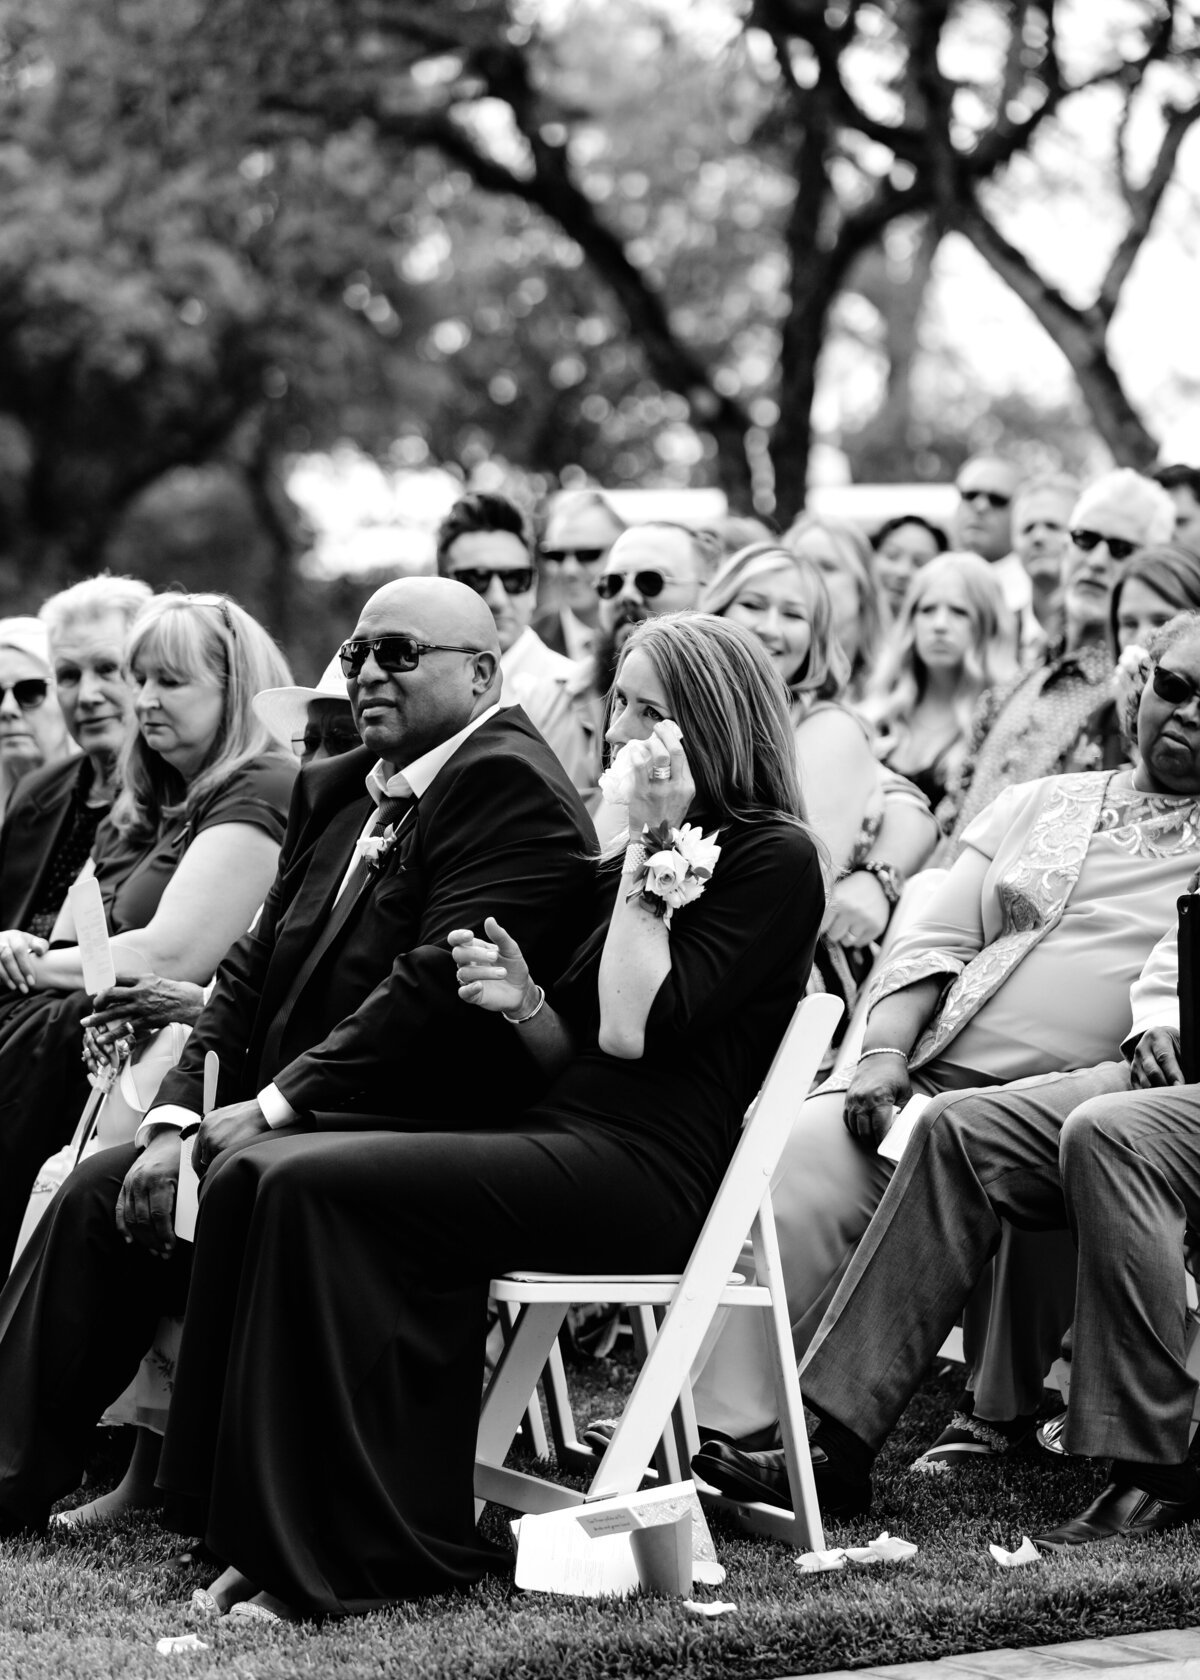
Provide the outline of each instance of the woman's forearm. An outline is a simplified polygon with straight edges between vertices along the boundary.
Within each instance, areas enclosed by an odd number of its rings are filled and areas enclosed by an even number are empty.
[[[567,1066],[575,1052],[574,1040],[565,1020],[546,1002],[540,989],[531,982],[521,1007],[510,1021],[510,1026],[537,1065],[549,1078],[553,1078]],[[543,996],[543,1001],[538,1008],[539,995]]]
[[[906,878],[920,871],[932,854],[940,836],[937,823],[928,807],[915,799],[887,797],[885,792],[882,820],[878,834],[867,855],[869,860],[889,863]]]
[[[671,967],[670,938],[665,920],[645,910],[630,894],[633,889],[633,877],[623,874],[602,955],[599,978],[600,1026],[599,1045],[608,1054],[625,1059],[639,1059],[643,1053],[645,1028],[650,1009]]]
[[[916,982],[882,999],[871,1009],[864,1032],[863,1049],[894,1048],[909,1054],[936,1011],[944,983],[944,977],[932,976]]]

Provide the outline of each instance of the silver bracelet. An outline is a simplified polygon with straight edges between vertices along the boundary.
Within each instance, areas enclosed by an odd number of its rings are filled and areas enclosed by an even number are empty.
[[[530,1011],[522,1016],[515,1016],[502,1012],[504,1021],[515,1026],[521,1026],[532,1020],[542,1009],[546,1000],[546,995],[543,987],[537,986],[536,988],[538,995],[537,1001]]]
[[[907,1065],[909,1057],[909,1053],[897,1047],[889,1046],[881,1046],[861,1051],[858,1058],[859,1062],[870,1057],[882,1054],[897,1055],[901,1057]]]

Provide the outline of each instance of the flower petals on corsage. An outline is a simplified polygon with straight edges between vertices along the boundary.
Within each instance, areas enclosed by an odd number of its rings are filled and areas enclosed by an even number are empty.
[[[394,825],[389,825],[381,834],[362,837],[355,844],[355,857],[361,859],[370,871],[381,871],[396,843],[397,835]]]
[[[664,823],[655,828],[645,825],[642,838],[647,853],[644,862],[634,877],[629,899],[638,898],[642,906],[669,924],[673,911],[693,902],[701,896],[722,851],[716,841],[716,830],[706,838],[698,827],[686,824],[679,828],[670,828]]]

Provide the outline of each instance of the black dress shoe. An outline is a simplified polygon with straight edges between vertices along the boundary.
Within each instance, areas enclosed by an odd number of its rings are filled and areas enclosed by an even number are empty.
[[[1075,1546],[1126,1536],[1160,1532],[1200,1519],[1200,1495],[1181,1501],[1166,1501],[1151,1495],[1136,1486],[1114,1482],[1107,1485],[1098,1497],[1086,1510],[1045,1533],[1032,1536],[1034,1545],[1045,1551],[1065,1550]]]
[[[743,1501],[760,1502],[788,1509],[792,1504],[784,1450],[780,1448],[757,1452],[748,1452],[715,1440],[706,1442],[692,1460],[692,1468],[704,1481],[728,1497]],[[832,1517],[847,1517],[863,1514],[869,1509],[871,1490],[869,1481],[851,1481],[835,1467],[824,1450],[817,1445],[809,1445],[821,1511]]]

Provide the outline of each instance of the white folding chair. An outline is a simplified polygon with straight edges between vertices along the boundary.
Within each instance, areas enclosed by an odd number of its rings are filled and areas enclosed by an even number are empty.
[[[477,1447],[475,1489],[479,1502],[490,1500],[522,1512],[544,1512],[638,1490],[658,1448],[660,1473],[670,1480],[685,1479],[699,1445],[689,1380],[719,1308],[754,1308],[767,1314],[768,1338],[775,1372],[782,1436],[794,1509],[730,1500],[698,1482],[701,1498],[736,1512],[744,1526],[817,1550],[823,1547],[823,1532],[808,1446],[769,1186],[796,1113],[813,1080],[843,1006],[828,995],[801,1001],[770,1069],[689,1261],[681,1274],[592,1276],[538,1273],[509,1274],[492,1282],[493,1297],[522,1309],[484,1396]],[[571,1416],[555,1340],[571,1303],[629,1304],[649,1345],[641,1371],[610,1443],[583,1493],[503,1465],[525,1409],[537,1409],[536,1387],[543,1373],[558,1402],[548,1408],[558,1447],[576,1451],[582,1463],[596,1465],[594,1456],[554,1424]],[[754,1247],[757,1282],[749,1284],[732,1271],[748,1232]]]

